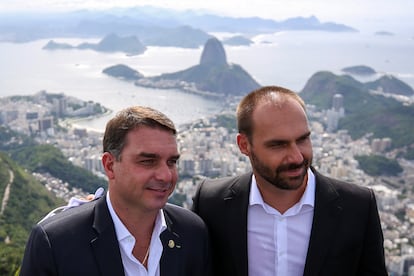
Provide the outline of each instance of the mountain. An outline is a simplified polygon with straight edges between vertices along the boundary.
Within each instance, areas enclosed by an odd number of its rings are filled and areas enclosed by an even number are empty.
[[[248,34],[271,33],[279,31],[311,30],[335,32],[356,32],[357,30],[349,26],[343,24],[332,22],[320,22],[315,16],[303,17],[294,17],[279,21],[270,19],[266,19],[258,17],[230,17],[222,16],[195,10],[190,10],[180,11],[163,8],[159,8],[147,6],[125,9],[114,9],[106,11],[108,16],[110,13],[113,17],[135,20],[139,17],[139,21],[143,26],[149,23],[157,22],[158,26],[168,27],[175,26],[181,26],[185,25],[200,29],[207,32],[227,32]]]
[[[226,54],[222,44],[217,38],[211,38],[206,42],[201,56],[199,65],[194,66],[182,71],[166,74],[162,74],[161,76],[153,77],[150,79],[156,82],[183,81],[189,84],[194,84],[197,90],[209,92],[220,95],[244,95],[260,86],[240,65],[227,63]]]
[[[191,48],[198,48],[203,45],[204,42],[212,36],[206,32],[198,28],[195,28],[190,25],[182,25],[174,27],[169,26],[165,27],[152,26],[146,27],[144,26],[140,29],[134,30],[141,38],[144,44],[148,46],[174,47]]]
[[[392,148],[398,148],[414,144],[414,132],[406,130],[412,129],[414,114],[414,106],[404,104],[391,97],[386,97],[382,94],[374,93],[370,90],[371,84],[362,83],[347,75],[338,76],[330,72],[317,72],[308,80],[305,86],[300,93],[304,100],[309,104],[315,105],[318,110],[325,110],[331,108],[333,96],[340,93],[343,97],[343,104],[345,111],[345,117],[339,121],[339,128],[348,130],[351,136],[355,139],[359,138],[368,133],[372,133],[374,138],[381,138],[388,137],[392,139]],[[377,81],[375,87],[384,91],[388,90],[387,86],[400,85],[400,81],[393,78],[387,81],[384,88],[382,81]]]
[[[365,83],[364,85],[366,89],[378,91],[384,93],[392,94],[397,95],[410,96],[414,95],[414,91],[412,87],[395,77],[391,75],[383,75],[377,80]],[[346,67],[341,70],[341,71],[357,76],[374,76],[378,73],[372,68],[367,66],[361,65],[356,66]]]
[[[412,87],[393,76],[391,75],[387,75],[383,76],[377,80],[371,82],[367,82],[365,85],[366,89],[376,90],[380,91],[384,93],[396,94],[397,95],[412,96],[414,95],[414,91]]]
[[[105,68],[102,72],[111,76],[123,79],[132,80],[136,77],[135,84],[139,86],[170,89],[171,88],[180,89],[198,94],[212,97],[232,95],[243,95],[259,87],[261,85],[243,69],[240,65],[227,63],[226,53],[222,44],[217,38],[213,37],[206,42],[201,55],[199,64],[178,72],[163,74],[151,77],[140,77],[143,75],[135,70],[124,65],[118,65]]]
[[[225,51],[223,46],[217,38],[213,38],[208,40],[205,44],[200,60],[200,65],[210,66],[214,67],[215,66],[226,66],[227,64],[227,59]]]
[[[13,275],[17,271],[21,261],[25,244],[32,226],[50,211],[58,206],[66,204],[61,200],[56,198],[38,181],[31,176],[26,170],[19,166],[4,153],[0,152],[0,229],[0,275]]]
[[[52,40],[47,43],[42,49],[48,50],[65,49],[90,49],[101,52],[124,52],[129,55],[138,55],[143,53],[146,51],[146,47],[140,42],[136,36],[122,37],[115,34],[109,34],[103,38],[100,42],[96,44],[90,43],[82,43],[77,46],[73,46],[67,43],[58,43]]]
[[[146,6],[129,8],[119,8],[103,10],[81,10],[69,12],[42,12],[36,13],[20,12],[1,14],[0,29],[0,41],[25,42],[41,39],[66,38],[90,38],[101,37],[111,33],[123,36],[137,36],[145,46],[170,46],[190,48],[196,48],[202,46],[207,39],[212,36],[208,33],[219,32],[231,32],[251,36],[263,33],[272,33],[282,31],[316,31],[339,32],[356,32],[357,30],[344,24],[332,22],[320,22],[315,16],[305,17],[296,17],[279,21],[255,17],[230,17],[220,16],[195,10],[178,11],[171,9]]]

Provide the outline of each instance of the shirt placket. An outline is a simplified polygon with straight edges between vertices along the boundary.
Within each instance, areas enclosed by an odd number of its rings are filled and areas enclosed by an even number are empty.
[[[281,276],[288,275],[287,250],[287,218],[283,216],[278,215],[275,219],[275,236],[274,238],[276,242],[276,274],[274,275]]]

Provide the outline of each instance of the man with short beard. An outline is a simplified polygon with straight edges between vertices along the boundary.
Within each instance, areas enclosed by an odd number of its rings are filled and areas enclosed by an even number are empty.
[[[374,193],[371,189],[326,177],[317,172],[312,166],[312,147],[305,105],[302,99],[294,92],[281,87],[269,86],[255,90],[242,99],[237,109],[238,136],[237,141],[240,151],[250,159],[252,172],[240,176],[211,180],[207,179],[201,183],[193,200],[193,211],[200,215],[207,224],[212,242],[214,275],[251,276],[276,275],[280,276],[319,275],[333,276],[344,275],[387,275],[384,257],[383,236]]]

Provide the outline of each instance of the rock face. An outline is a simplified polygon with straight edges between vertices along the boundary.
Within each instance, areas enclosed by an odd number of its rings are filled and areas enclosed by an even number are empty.
[[[204,65],[217,66],[227,65],[227,60],[225,51],[223,46],[220,41],[216,38],[210,38],[205,44],[200,60],[200,65]]]
[[[224,96],[233,95],[244,95],[260,86],[258,82],[247,73],[240,65],[227,63],[226,54],[222,43],[216,38],[211,38],[206,41],[200,60],[200,63],[185,70],[173,73],[163,74],[157,77],[150,78],[153,84],[160,85],[167,83],[185,83],[185,86],[190,87],[188,86],[194,87],[196,91],[212,93],[212,94]]]
[[[225,50],[221,42],[216,38],[211,38],[206,41],[200,60],[200,63],[184,70],[172,73],[167,73],[151,77],[145,77],[135,70],[124,65],[119,65],[106,68],[103,72],[114,77],[135,81],[135,85],[148,87],[163,88],[167,89],[174,88],[196,93],[203,95],[215,97],[219,96],[244,95],[253,90],[257,89],[261,85],[239,65],[227,63]]]

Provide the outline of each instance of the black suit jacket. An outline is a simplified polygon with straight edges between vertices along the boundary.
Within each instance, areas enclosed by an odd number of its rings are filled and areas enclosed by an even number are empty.
[[[310,239],[304,272],[305,276],[322,275],[326,276],[379,275],[387,275],[384,258],[383,237],[375,197],[373,191],[367,188],[343,182],[326,177],[314,171],[316,178],[316,185],[314,215]],[[201,183],[195,196],[192,209],[203,218],[209,229],[212,247],[214,275],[248,276],[247,235],[247,214],[251,181],[251,173],[240,176],[213,180],[206,180]]]
[[[94,201],[75,208],[71,208],[44,221],[34,227],[27,244],[20,275],[25,276],[65,275],[70,276],[79,276],[83,275],[94,276],[115,276],[124,275],[124,271],[114,225],[107,206],[105,196]],[[209,275],[210,269],[209,242],[207,229],[204,223],[200,218],[190,211],[174,205],[167,204],[164,209],[167,228],[160,236],[163,246],[163,251],[160,263],[160,276],[180,276]],[[175,241],[172,247],[170,240]]]

